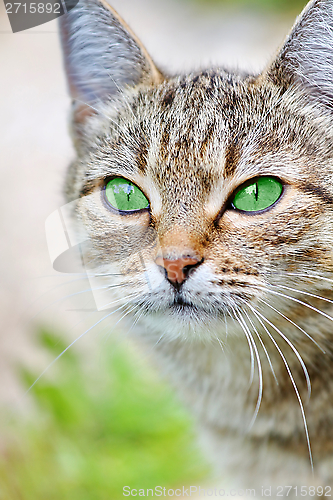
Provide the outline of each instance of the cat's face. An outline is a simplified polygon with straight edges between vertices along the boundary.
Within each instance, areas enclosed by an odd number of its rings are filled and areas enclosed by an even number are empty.
[[[124,45],[118,58],[125,57],[138,72],[124,75],[119,68],[114,70],[108,95],[95,84],[94,114],[81,104],[74,111],[78,160],[72,165],[66,188],[70,199],[79,199],[77,214],[89,235],[91,246],[85,261],[92,273],[103,275],[105,304],[126,304],[132,311],[151,315],[171,336],[186,335],[209,337],[226,315],[233,316],[250,305],[257,307],[271,289],[281,293],[281,288],[310,273],[328,276],[331,271],[333,236],[333,128],[326,102],[315,102],[310,87],[303,93],[300,76],[292,80],[290,66],[282,72],[282,63],[289,58],[283,52],[265,76],[234,75],[220,70],[204,72],[176,78],[162,77],[145,52],[112,11],[96,0],[81,16],[100,26],[103,37],[123,37]],[[75,8],[64,23],[67,37],[71,21],[76,27],[75,34],[64,42],[67,55],[73,51],[72,65],[81,43]],[[75,79],[85,77],[82,67],[70,82],[77,95],[79,84]],[[106,23],[113,28],[104,33]],[[100,74],[98,80],[107,79],[107,75]]]

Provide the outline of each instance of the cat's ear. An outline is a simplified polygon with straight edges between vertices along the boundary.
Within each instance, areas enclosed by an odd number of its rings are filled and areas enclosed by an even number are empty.
[[[333,111],[333,0],[311,0],[297,19],[291,32],[273,64],[269,67],[265,75],[276,84],[286,89],[293,84],[298,85],[310,95]]]
[[[60,31],[66,70],[70,92],[75,104],[74,121],[83,122],[86,116],[93,113],[93,108],[98,102],[118,96],[127,87],[134,87],[140,84],[150,85],[162,81],[163,77],[152,61],[146,50],[127,25],[105,0],[80,0],[76,7],[60,18]]]

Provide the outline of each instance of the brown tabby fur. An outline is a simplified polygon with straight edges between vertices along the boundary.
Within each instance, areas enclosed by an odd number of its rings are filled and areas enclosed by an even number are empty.
[[[110,291],[110,302],[117,300],[137,319],[137,334],[154,349],[161,367],[198,418],[204,445],[222,477],[233,477],[233,486],[251,488],[267,485],[333,485],[333,308],[332,301],[333,193],[333,0],[311,0],[273,63],[261,75],[236,74],[220,68],[179,76],[162,75],[130,30],[103,0],[81,0],[75,9],[62,18],[62,38],[73,104],[73,136],[78,156],[70,168],[66,183],[67,201],[78,199],[77,215],[93,243],[86,259],[90,268],[103,269],[107,286],[120,285]],[[264,174],[282,179],[285,188],[281,199],[271,208],[256,214],[243,213],[229,207],[233,192],[247,180]],[[126,216],[109,209],[100,195],[107,178],[114,176],[128,178],[146,194],[151,209]],[[173,261],[189,255],[199,262],[177,292],[154,262],[158,255]],[[303,402],[315,466],[312,477],[305,427],[297,390]],[[256,419],[252,419],[257,403],[261,369],[263,377],[263,397]],[[304,372],[307,368],[313,391],[309,400]],[[252,380],[249,386],[252,350]],[[268,358],[275,370],[276,384]],[[152,286],[147,289],[147,275]]]

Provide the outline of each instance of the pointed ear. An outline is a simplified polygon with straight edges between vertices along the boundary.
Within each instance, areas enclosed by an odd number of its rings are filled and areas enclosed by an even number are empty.
[[[60,17],[60,31],[66,70],[70,93],[74,101],[74,122],[78,124],[82,123],[87,115],[95,113],[92,107],[97,103],[117,96],[124,88],[144,84],[150,85],[161,82],[163,77],[142,45],[126,24],[105,0],[80,0],[76,7],[66,14]]]
[[[299,85],[313,98],[333,110],[333,0],[311,0],[297,19],[295,24],[283,47],[280,51],[276,59],[267,71],[266,76],[276,84],[286,89],[293,84]]]

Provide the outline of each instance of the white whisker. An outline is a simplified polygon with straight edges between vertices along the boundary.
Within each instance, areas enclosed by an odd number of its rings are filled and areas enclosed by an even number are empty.
[[[323,316],[332,321],[333,321],[333,317],[316,308],[313,306],[298,299],[282,293],[268,289],[269,288],[260,287],[261,289],[266,291],[272,294],[286,298],[305,306]]]
[[[37,312],[36,313],[32,318],[33,319],[44,311],[54,305],[59,304],[70,298],[85,294],[85,293],[103,290],[108,290],[113,288],[124,286],[122,285],[107,285],[109,286],[98,287],[94,288],[90,287],[84,290],[81,290],[67,295],[49,303]]]
[[[309,456],[312,472],[314,471],[313,462],[310,439],[304,407],[301,398],[297,385],[292,375],[292,373],[288,363],[282,351],[273,337],[266,326],[260,318],[261,315],[262,319],[272,326],[270,322],[258,311],[252,306],[249,303],[248,306],[252,311],[257,318],[260,323],[275,346],[281,357],[285,366],[295,391],[299,404],[302,416],[308,448]]]
[[[316,345],[323,353],[323,354],[327,354],[326,353],[322,347],[303,329],[289,318],[275,308],[270,304],[263,299],[261,298],[259,298],[260,301],[273,310],[289,322],[298,329]]]
[[[118,298],[118,299],[108,303],[103,306],[103,309],[113,305],[123,300],[130,299],[137,296],[137,293],[134,292],[134,293],[128,295],[124,297]]]
[[[125,307],[123,306],[125,305],[121,306],[116,310],[106,315],[89,328],[84,332],[81,334],[73,341],[54,359],[42,372],[24,394],[24,396],[28,394],[31,390],[41,378],[62,356],[76,343],[90,331],[103,321],[119,310],[120,308]]]
[[[219,338],[217,336],[215,337],[219,344],[221,348],[222,352],[224,352],[224,349],[222,344]]]
[[[321,296],[300,290],[290,287],[282,285],[273,285],[271,284],[269,285],[275,288],[280,288],[285,289],[299,293],[305,295],[333,304],[333,300],[331,300]]]
[[[144,313],[144,308],[142,305],[139,310],[134,314],[134,317],[135,319],[129,331],[139,322]],[[136,316],[138,317],[135,318],[135,316]]]
[[[251,332],[248,327],[241,313],[239,312],[240,323],[245,335],[248,337],[253,346],[254,351],[256,356],[258,367],[259,385],[257,402],[253,416],[249,425],[249,430],[251,429],[257,417],[260,407],[262,399],[263,391],[263,381],[262,368],[259,353]]]
[[[106,343],[106,341],[110,336],[116,326],[129,314],[138,306],[133,305],[135,306],[130,307],[130,309],[126,311],[125,312],[118,320],[117,322],[112,325],[112,330],[105,335],[104,337]],[[118,310],[123,307],[126,307],[128,304],[129,303],[125,304],[119,308],[118,309]]]
[[[279,385],[271,360],[265,345],[256,327],[252,321],[249,315],[245,309],[244,312],[246,315],[262,347],[264,351],[270,367],[272,373],[274,378],[277,385]],[[247,304],[245,301],[244,302]]]
[[[228,337],[228,328],[226,315],[225,311],[223,311],[225,326],[225,330],[226,330],[225,334],[226,336],[226,340]]]
[[[53,292],[58,289],[66,285],[69,285],[76,282],[84,280],[87,280],[87,275],[84,275],[79,278],[61,283],[57,285],[53,286],[48,290],[42,293],[31,302],[29,303],[29,307],[31,308],[39,301],[43,298],[49,293]],[[32,317],[32,319],[46,308],[55,303],[57,303],[57,301],[46,306],[43,309],[36,313],[36,315]],[[60,301],[64,299],[65,298],[61,297],[63,298],[57,300]],[[40,276],[42,277],[38,277],[38,278],[47,277],[45,276]],[[64,277],[62,276],[58,276],[62,278]],[[52,276],[47,276],[50,277],[54,277]]]
[[[250,352],[250,357],[251,369],[250,373],[249,386],[251,386],[253,382],[254,376],[254,353],[252,344],[249,339],[248,335],[244,332],[248,343]],[[243,331],[245,330],[240,322],[239,318],[238,318],[234,309],[232,309],[233,315],[234,315],[234,319],[236,319],[238,323],[241,327]]]
[[[301,356],[296,348],[293,344],[281,331],[278,327],[277,327],[264,316],[262,316],[265,320],[285,341],[290,347],[293,351],[297,357],[302,367],[305,377],[307,385],[308,391],[308,397],[310,400],[311,390],[311,383],[307,368]],[[261,314],[257,309],[257,314],[261,315]]]
[[[293,276],[297,277],[304,278],[308,279],[309,278],[326,281],[332,283],[333,283],[333,279],[329,279],[329,278],[317,275],[310,274],[306,274],[296,273],[286,272],[285,274],[289,276]]]

